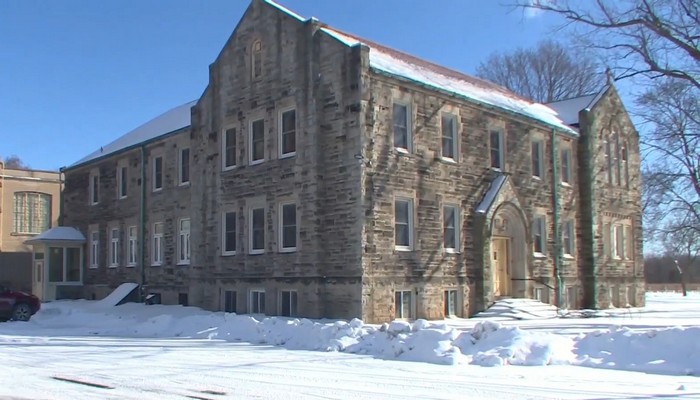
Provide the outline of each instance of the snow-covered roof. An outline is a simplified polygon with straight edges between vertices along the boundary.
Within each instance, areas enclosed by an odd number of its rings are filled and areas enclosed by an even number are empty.
[[[494,178],[490,184],[489,188],[485,194],[483,198],[476,208],[476,212],[479,214],[487,214],[487,213],[493,204],[497,196],[504,184],[507,178],[507,175],[500,173]]]
[[[522,98],[502,87],[490,82],[449,69],[426,61],[410,55],[326,26],[320,30],[350,47],[362,44],[370,48],[369,59],[370,67],[377,71],[400,77],[434,89],[445,91],[458,96],[464,97],[476,102],[535,119],[541,122],[576,135],[578,134],[558,117],[556,112],[545,105],[532,102]]]
[[[73,227],[67,227],[61,226],[52,228],[24,242],[27,244],[34,244],[42,242],[71,242],[84,243],[86,240],[85,236],[77,229]]]
[[[569,99],[548,103],[547,106],[557,112],[559,118],[568,125],[575,125],[579,123],[579,115],[580,111],[590,109],[600,98],[608,88],[607,84],[606,86],[602,88],[600,92]]]
[[[69,167],[74,167],[85,163],[117,152],[131,147],[147,141],[187,127],[191,125],[191,107],[195,105],[196,101],[192,101],[174,108],[149,121],[81,159]]]

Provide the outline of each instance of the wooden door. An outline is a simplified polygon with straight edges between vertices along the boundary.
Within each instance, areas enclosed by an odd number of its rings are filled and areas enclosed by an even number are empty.
[[[496,297],[508,295],[509,279],[507,266],[508,264],[507,239],[503,238],[494,238],[492,241],[492,256],[493,286],[494,294]]]

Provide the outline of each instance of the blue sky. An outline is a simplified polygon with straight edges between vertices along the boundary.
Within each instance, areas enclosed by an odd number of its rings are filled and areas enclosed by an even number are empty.
[[[207,83],[208,66],[216,57],[248,5],[248,0],[130,0],[110,1],[74,0],[51,1],[31,0],[2,0],[0,6],[0,157],[16,154],[33,168],[54,169],[70,164],[168,109],[199,97]],[[526,18],[520,10],[513,10],[500,1],[454,0],[279,0],[281,4],[305,17],[314,16],[335,27],[467,73],[473,73],[477,65],[495,51],[507,52],[518,47],[528,47],[551,35],[556,21],[547,15]]]

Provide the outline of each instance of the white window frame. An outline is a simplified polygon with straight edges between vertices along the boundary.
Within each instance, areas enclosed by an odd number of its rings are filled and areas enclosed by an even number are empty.
[[[152,157],[152,187],[152,192],[157,192],[163,190],[164,184],[164,160],[162,155],[157,155]],[[160,172],[160,187],[157,186],[157,160],[160,160],[161,169]]]
[[[182,218],[178,220],[178,242],[177,246],[178,252],[178,265],[189,265],[191,260],[191,222],[190,218]],[[183,229],[183,224],[187,222],[188,226],[187,229]]]
[[[563,256],[569,258],[575,258],[576,248],[574,220],[572,219],[567,219],[563,221],[562,228],[562,244]],[[568,249],[566,244],[567,242],[567,237],[569,242]]]
[[[443,223],[443,248],[445,252],[450,253],[459,253],[461,250],[460,236],[461,222],[460,208],[458,205],[449,203],[443,205],[442,221]],[[447,239],[446,232],[448,228],[446,224],[447,218],[446,212],[448,209],[454,212],[454,228],[453,236],[454,242],[454,247],[447,247],[446,244]]]
[[[623,258],[626,260],[632,260],[634,253],[634,239],[633,241],[634,236],[633,229],[631,225],[627,225],[623,227],[624,235],[624,251]]]
[[[127,260],[127,267],[134,267],[137,265],[138,245],[138,231],[136,226],[128,226],[128,237]]]
[[[223,171],[228,171],[236,168],[238,163],[237,164],[238,141],[238,131],[237,127],[233,126],[229,126],[222,129],[221,140],[221,150],[222,158],[221,156],[222,163],[221,167]],[[228,131],[233,131],[233,146],[229,146],[228,135]],[[229,147],[233,147],[233,160],[229,160],[227,156],[228,152],[227,151]],[[229,161],[233,161],[231,165],[228,165]]]
[[[265,227],[266,211],[266,207],[263,205],[255,205],[249,207],[248,213],[249,223],[248,222],[249,249],[248,254],[252,255],[265,254],[265,241],[266,231]],[[260,249],[253,249],[254,241],[254,211],[262,208],[263,212],[263,247]]]
[[[625,239],[624,234],[625,230],[623,224],[611,224],[612,230],[611,235],[612,239],[611,243],[612,257],[615,259],[619,260],[623,259],[623,255],[625,251]]]
[[[164,237],[164,222],[155,222],[153,225],[152,243],[151,256],[151,266],[161,266],[163,263],[163,259],[164,251],[163,247]],[[158,231],[158,227],[160,227],[160,234]]]
[[[405,153],[411,153],[413,150],[412,115],[412,110],[410,102],[394,99],[392,103],[391,114],[391,135],[392,145],[397,151]],[[401,147],[397,146],[396,141],[396,127],[394,119],[394,106],[400,106],[405,107],[406,111],[406,147]]]
[[[94,171],[90,173],[89,190],[89,205],[95,205],[99,203],[99,188],[100,178],[99,171]]]
[[[91,237],[91,248],[90,255],[91,259],[90,268],[95,269],[99,267],[99,231],[95,230],[90,233]]]
[[[51,214],[52,196],[46,193],[26,191],[17,191],[13,193],[12,228],[11,234],[40,234],[51,227]]]
[[[572,161],[573,153],[570,147],[565,147],[560,150],[560,180],[563,185],[569,186],[573,186],[573,173],[572,169],[573,165],[573,159]],[[568,157],[564,158],[565,153]]]
[[[499,129],[489,129],[488,133],[488,146],[489,152],[488,156],[489,168],[500,171],[503,171],[505,168],[505,135],[503,131]],[[493,156],[492,152],[494,149],[492,145],[492,136],[494,133],[498,135],[498,166],[493,166]]]
[[[278,304],[278,311],[279,309],[278,315],[285,317],[294,317],[298,316],[299,300],[298,291],[291,289],[283,289],[279,291]],[[290,309],[288,315],[285,315],[283,308],[283,298],[286,294],[291,297],[289,298]],[[295,304],[297,309],[292,310],[291,308],[293,303],[291,296],[296,296],[296,300]]]
[[[191,176],[191,151],[189,147],[187,148],[183,148],[179,149],[178,166],[178,186],[186,186],[190,184]],[[188,156],[187,159],[187,170],[188,174],[186,182],[183,175],[184,159],[184,154],[186,150]]]
[[[280,203],[278,209],[278,230],[279,252],[293,252],[297,251],[299,238],[298,231],[299,233],[299,218],[297,210],[297,204],[293,201],[289,201]],[[284,245],[285,234],[284,215],[284,206],[293,206],[295,214],[294,228],[294,236],[295,244],[294,246],[286,247]]]
[[[453,288],[448,288],[443,291],[443,300],[444,304],[443,310],[445,318],[458,316],[460,313],[458,312],[459,308],[459,293],[457,289]],[[454,293],[454,300],[453,304],[450,294]],[[450,307],[453,310],[450,313]]]
[[[535,256],[541,257],[546,254],[547,232],[547,227],[546,216],[542,214],[535,214],[533,221],[533,252]],[[538,232],[540,237],[539,239],[540,249],[542,251],[537,251]]]
[[[249,122],[248,127],[248,161],[249,165],[256,165],[265,162],[265,143],[266,139],[265,130],[265,117],[256,117]],[[262,159],[253,160],[254,154],[254,137],[253,124],[259,121],[262,121],[263,127],[263,137],[262,141],[263,145],[263,150]]]
[[[531,173],[532,177],[540,180],[544,179],[544,164],[543,160],[544,154],[544,144],[543,140],[537,139],[531,141]],[[535,153],[537,153],[537,162],[535,162]]]
[[[453,113],[447,112],[442,112],[440,120],[441,126],[440,125],[441,140],[440,155],[443,160],[457,162],[459,159],[458,123],[459,119],[457,115]],[[449,138],[452,142],[452,155],[446,155],[444,142],[445,138]],[[445,119],[451,120],[452,124],[452,130],[449,135],[445,135],[445,129],[444,125]]]
[[[251,314],[261,314],[266,315],[266,294],[264,289],[250,289],[249,295],[248,312]],[[261,292],[263,295],[263,300],[261,304],[259,295]],[[258,295],[257,301],[254,299],[256,292]],[[260,310],[260,306],[262,303],[262,310]],[[254,308],[254,304],[256,305]]]
[[[395,250],[402,251],[412,251],[414,247],[414,203],[413,199],[404,197],[396,197],[393,204],[394,210],[394,238]],[[396,206],[398,202],[406,202],[408,205],[408,219],[407,223],[408,233],[408,245],[401,245],[397,243],[397,224]]]
[[[237,221],[238,217],[238,212],[234,210],[229,210],[222,213],[221,226],[221,234],[222,238],[221,249],[221,254],[224,256],[229,256],[236,255],[238,244],[238,225]],[[227,236],[229,231],[227,223],[227,218],[228,214],[234,214],[233,228],[234,238],[234,250],[227,250]]]
[[[409,289],[400,289],[394,291],[394,297],[395,319],[415,319],[415,294],[413,290]],[[403,298],[408,292],[410,302],[409,306],[409,310],[404,310],[403,303]],[[397,303],[397,297],[400,293],[401,301]],[[405,315],[407,311],[408,315]]]
[[[281,109],[278,114],[278,147],[279,149],[278,154],[279,158],[283,158],[292,157],[297,154],[297,137],[298,139],[297,131],[298,133],[297,125],[297,109],[293,106]],[[292,111],[294,112],[294,126],[292,131],[288,131],[284,132],[283,115]],[[283,148],[285,134],[289,134],[291,132],[294,136],[294,151],[286,153],[284,151],[284,146]]]
[[[116,268],[119,264],[119,229],[113,227],[108,230],[108,236],[110,239],[110,252],[109,250],[110,259],[109,268]]]
[[[128,166],[121,163],[117,164],[117,195],[118,199],[123,199],[127,198],[128,192]]]

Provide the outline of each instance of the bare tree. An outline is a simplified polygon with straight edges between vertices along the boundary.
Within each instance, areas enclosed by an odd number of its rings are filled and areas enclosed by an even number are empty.
[[[30,168],[28,164],[24,163],[17,155],[11,155],[6,157],[5,158],[4,163],[4,167],[6,168],[19,169],[28,169]]]
[[[510,54],[502,53],[495,53],[477,67],[476,75],[480,77],[498,84],[526,98],[539,102],[547,103],[568,98],[576,97],[594,92],[600,88],[601,80],[599,76],[597,64],[593,58],[582,54],[572,54],[572,50],[567,48],[556,42],[547,40],[539,43],[534,49],[519,49]]]
[[[641,75],[651,79],[663,76],[670,77],[685,81],[700,89],[700,2],[696,0],[596,0],[592,2],[573,0],[517,0],[519,6],[529,10],[548,12],[562,16],[575,31],[576,36],[591,48],[604,51],[613,71],[618,79]]]

